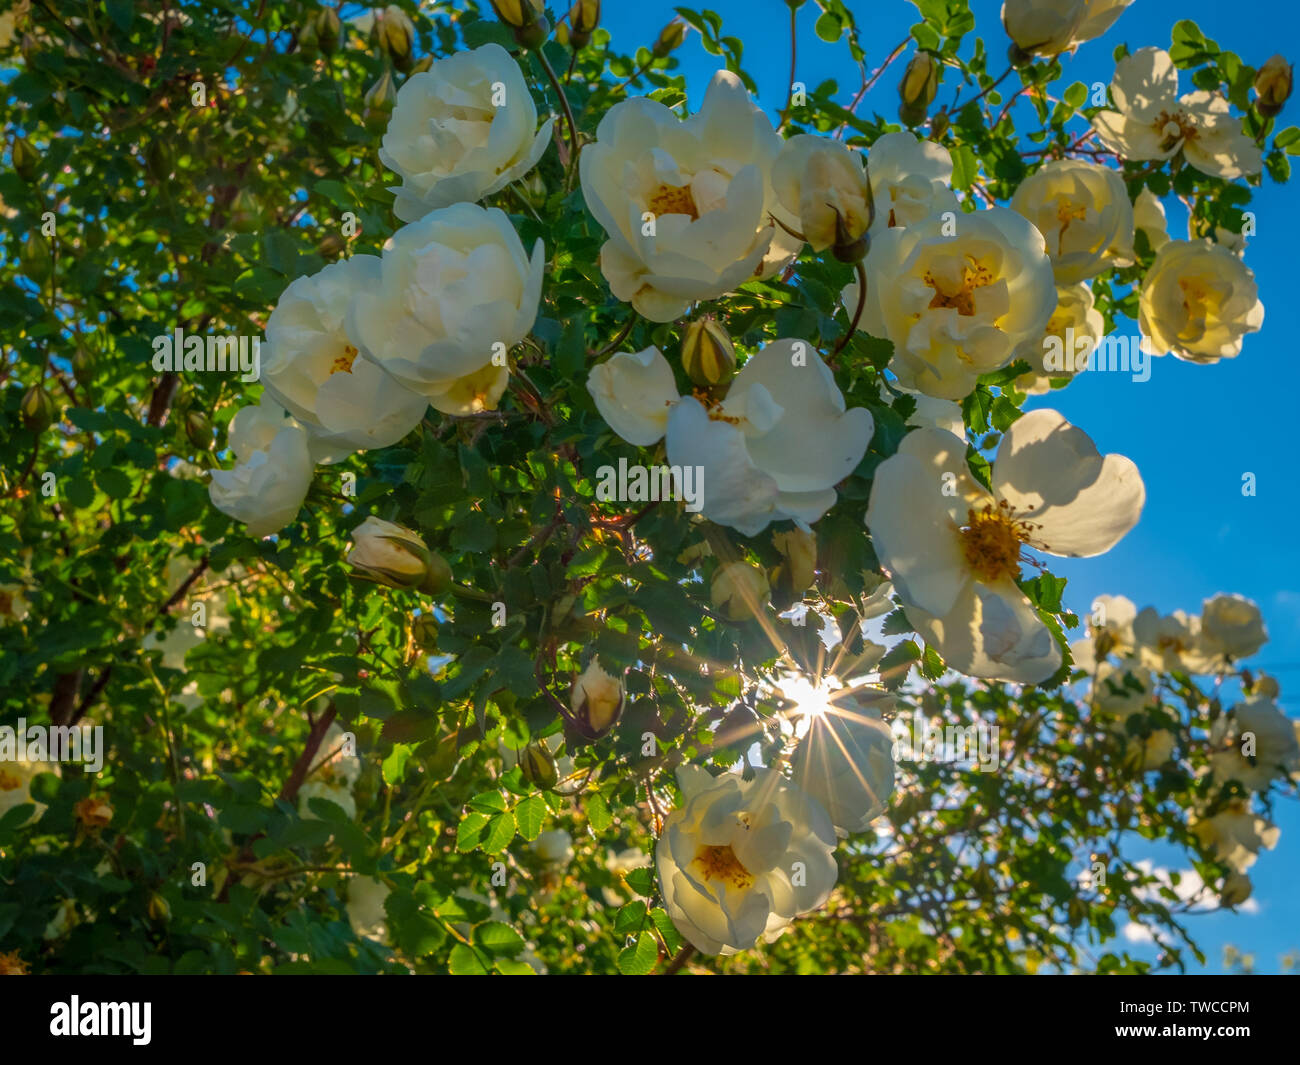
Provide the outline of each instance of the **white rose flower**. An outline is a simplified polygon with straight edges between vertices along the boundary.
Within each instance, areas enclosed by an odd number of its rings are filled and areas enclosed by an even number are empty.
[[[486,408],[500,375],[490,374],[498,343],[507,349],[528,335],[536,318],[544,268],[543,244],[537,240],[530,260],[508,218],[501,210],[462,203],[435,211],[398,231],[383,247],[380,285],[358,292],[348,305],[347,332],[364,357],[372,360],[407,387],[429,397],[431,405],[445,413],[461,413],[466,405],[465,379],[481,374],[479,402]]]
[[[890,228],[904,228],[946,211],[961,212],[957,199],[949,186],[953,168],[950,154],[944,146],[929,140],[920,140],[908,130],[882,135],[871,145],[868,156],[869,174],[876,214],[870,232],[873,239]]]
[[[1133,262],[1134,213],[1121,174],[1107,167],[1083,160],[1061,159],[1048,162],[1024,180],[1011,198],[1010,207],[1028,219],[1044,236],[1058,286],[1084,281],[1113,267],[1129,265]]]
[[[771,167],[783,141],[751,99],[737,75],[719,70],[712,79],[701,111],[684,121],[662,103],[644,98],[620,101],[600,121],[595,142],[585,146],[580,158],[581,183],[587,207],[609,237],[600,254],[600,267],[614,294],[651,321],[666,322],[681,316],[692,302],[720,297],[751,278],[771,276],[798,251],[799,242],[776,227],[768,214],[781,211],[770,183]],[[794,217],[782,217],[794,229]]]
[[[1004,434],[992,471],[992,494],[977,484],[967,469],[965,441],[933,428],[917,430],[905,436],[898,452],[877,468],[866,517],[878,558],[891,573],[895,588],[916,631],[940,651],[950,668],[971,676],[1035,684],[1052,675],[1061,664],[1060,649],[1017,584],[1024,547],[1066,557],[1091,557],[1109,550],[1138,521],[1146,494],[1135,464],[1121,455],[1101,456],[1090,438],[1053,410],[1036,410],[1020,417]]]
[[[389,190],[395,193],[394,213],[402,222],[415,222],[432,210],[460,202],[477,202],[531,171],[550,142],[553,117],[537,129],[537,110],[518,64],[502,46],[492,43],[435,60],[429,70],[411,75],[401,87],[378,155],[382,163],[401,177],[402,185]]]
[[[798,228],[814,251],[820,252],[829,247],[851,245],[867,231],[872,221],[871,194],[860,153],[826,137],[801,134],[786,140],[772,166],[771,183],[780,205],[798,221]]]
[[[1287,777],[1300,768],[1300,744],[1295,723],[1282,712],[1272,697],[1255,695],[1236,705],[1216,723],[1210,739],[1220,748],[1209,758],[1216,777],[1223,781],[1236,780],[1254,791],[1265,791],[1272,779]]]
[[[1157,251],[1169,241],[1166,211],[1160,199],[1148,188],[1144,187],[1134,202],[1134,219],[1135,229],[1146,233],[1149,245],[1153,251]]]
[[[560,867],[566,866],[573,860],[574,852],[572,837],[565,829],[554,829],[539,834],[530,847],[544,864]]]
[[[421,422],[429,399],[400,385],[377,364],[358,357],[358,349],[348,337],[344,327],[347,306],[354,293],[380,285],[380,258],[361,254],[330,265],[315,275],[301,277],[292,282],[281,296],[266,325],[268,349],[263,362],[261,380],[271,398],[288,410],[310,434],[314,457],[321,462],[339,461],[355,450],[386,447],[397,442]]]
[[[973,390],[980,375],[1002,368],[1015,358],[1017,348],[1029,340],[1040,341],[1058,300],[1043,236],[1021,214],[997,207],[949,219],[939,215],[901,229],[890,229],[875,239],[865,262],[868,277],[867,296],[859,329],[894,343],[894,354],[889,365],[903,388],[943,399],[960,400]],[[858,300],[858,285],[850,284],[841,296],[851,314]]]
[[[1027,394],[1044,394],[1052,390],[1053,382],[1065,383],[1088,368],[1088,355],[1106,333],[1103,316],[1095,307],[1095,297],[1087,282],[1057,288],[1057,305],[1041,338],[1036,342],[1028,342],[1017,352],[1017,357],[1025,359],[1031,367],[1030,371],[1015,379],[1014,388]]]
[[[1212,655],[1205,648],[1201,633],[1200,619],[1177,609],[1167,616],[1160,616],[1154,607],[1144,607],[1133,621],[1133,632],[1139,658],[1152,669],[1168,672],[1177,670],[1192,673],[1206,673],[1212,670]]]
[[[1171,353],[1181,359],[1206,365],[1239,355],[1246,334],[1260,330],[1265,315],[1253,273],[1231,250],[1210,241],[1170,241],[1162,246],[1143,281],[1139,304],[1139,325],[1153,354]]]
[[[437,594],[445,589],[451,573],[445,561],[431,553],[418,534],[400,525],[370,516],[351,532],[355,546],[346,557],[349,564],[379,583],[398,588],[418,588],[431,594]]]
[[[1075,38],[1087,12],[1087,0],[1004,0],[1001,16],[1006,33],[1021,50],[1032,55],[1054,56],[1069,49],[1076,43]]]
[[[231,470],[213,470],[209,487],[210,500],[217,509],[246,525],[249,537],[260,538],[279,531],[296,517],[309,489],[314,471],[307,433],[297,422],[287,418],[283,409],[264,398],[259,405],[242,407],[230,424],[229,441],[238,461]]]
[[[1191,826],[1193,832],[1205,847],[1210,850],[1216,859],[1225,862],[1238,872],[1243,872],[1256,862],[1260,849],[1274,849],[1280,834],[1280,829],[1252,813],[1245,800],[1238,799],[1230,802],[1225,809],[1211,817],[1197,820]]]
[[[1230,180],[1260,172],[1263,157],[1259,146],[1243,133],[1240,120],[1231,113],[1227,99],[1216,93],[1197,91],[1178,97],[1178,73],[1167,51],[1148,46],[1118,61],[1111,85],[1111,95],[1117,109],[1099,112],[1091,122],[1106,147],[1129,160],[1167,160],[1182,150],[1188,163],[1207,175]]]
[[[0,760],[0,818],[16,807],[33,801],[30,791],[31,783],[36,776],[43,773],[51,773],[56,776],[62,776],[59,763],[26,759],[8,759]],[[46,810],[46,805],[38,802],[28,824],[38,819]]]
[[[1203,602],[1201,621],[1202,638],[1207,649],[1235,659],[1245,658],[1256,653],[1269,638],[1258,606],[1252,601],[1240,595],[1219,594]]]
[[[707,409],[696,397],[678,395],[670,366],[656,347],[637,353],[619,353],[592,370],[587,387],[603,418],[620,437],[639,446],[650,446],[665,436],[670,465],[699,469],[703,515],[752,537],[773,521],[790,518],[806,525],[819,519],[836,501],[835,485],[853,472],[865,453],[874,431],[874,421],[866,408],[847,409],[832,374],[809,344],[780,338],[751,356],[733,381],[725,400]]]
[[[658,880],[668,913],[678,931],[701,953],[729,955],[754,947],[761,938],[771,942],[799,915],[820,907],[829,895],[839,874],[833,852],[837,836],[822,806],[770,770],[757,770],[751,782],[731,772],[715,778],[699,767],[683,766],[677,771],[683,802],[666,819],[655,853]]]
[[[882,719],[881,710],[894,704],[889,698],[869,702],[865,699],[843,695],[832,698],[826,711],[809,717],[807,733],[800,740],[792,765],[792,780],[796,786],[823,805],[838,833],[844,835],[865,831],[872,820],[884,812],[894,788],[893,735]]]
[[[1125,596],[1102,595],[1094,598],[1088,618],[1090,637],[1095,641],[1105,638],[1107,652],[1123,657],[1131,656],[1137,648],[1133,625],[1137,615],[1135,604]]]
[[[365,876],[355,876],[348,881],[346,911],[349,922],[356,936],[383,941],[387,936],[387,916],[384,903],[392,890],[382,880]]]

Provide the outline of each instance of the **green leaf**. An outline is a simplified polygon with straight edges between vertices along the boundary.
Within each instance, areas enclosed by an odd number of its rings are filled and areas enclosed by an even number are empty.
[[[531,842],[537,838],[545,821],[547,811],[544,799],[540,794],[533,794],[520,802],[515,809],[514,814],[519,835],[525,840]]]
[[[953,155],[953,165],[952,188],[959,190],[966,190],[974,184],[978,177],[979,166],[977,157],[968,145],[962,144]]]
[[[498,815],[491,820],[482,848],[487,854],[497,854],[506,849],[513,840],[516,834],[516,826],[514,816],[510,811]]]
[[[658,948],[653,935],[647,931],[638,936],[634,945],[624,948],[618,956],[617,965],[620,972],[626,975],[647,975],[653,970],[658,959]]]
[[[489,822],[488,815],[478,812],[471,812],[462,819],[457,830],[457,851],[464,853],[477,849]]]
[[[624,878],[628,887],[637,894],[646,897],[652,897],[656,891],[656,881],[653,867],[643,867],[631,870]]]
[[[505,812],[508,807],[507,800],[496,790],[481,793],[470,799],[467,805],[470,809],[482,811],[491,814]]]
[[[843,32],[843,24],[839,16],[829,11],[825,11],[820,15],[815,24],[815,31],[818,37],[827,42],[832,43],[838,42]]]
[[[590,825],[594,832],[601,833],[611,825],[612,819],[605,798],[599,793],[595,793],[588,798],[585,803],[585,811]]]
[[[490,971],[478,953],[464,944],[457,943],[452,949],[449,959],[449,968],[452,975],[487,975]]]
[[[518,954],[525,946],[525,941],[515,930],[508,925],[498,921],[489,921],[474,928],[474,942],[491,956]]]
[[[643,927],[647,912],[647,903],[642,899],[636,899],[623,906],[616,915],[614,929],[616,933],[628,934],[637,932]]]

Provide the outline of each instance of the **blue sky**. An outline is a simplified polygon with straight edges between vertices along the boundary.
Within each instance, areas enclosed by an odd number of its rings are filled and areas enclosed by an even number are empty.
[[[1266,313],[1262,331],[1247,338],[1241,356],[1208,367],[1167,357],[1152,360],[1151,379],[1140,383],[1121,373],[1083,373],[1066,389],[1032,401],[1030,406],[1053,406],[1091,435],[1101,451],[1125,453],[1137,463],[1148,489],[1141,522],[1109,554],[1094,560],[1052,560],[1053,571],[1068,578],[1067,603],[1082,613],[1099,593],[1124,594],[1141,606],[1198,613],[1204,599],[1220,591],[1241,593],[1261,604],[1271,639],[1252,662],[1280,679],[1282,708],[1292,717],[1300,717],[1300,569],[1297,565],[1300,483],[1295,427],[1300,368],[1293,341],[1300,332],[1300,301],[1290,290],[1294,244],[1292,221],[1300,203],[1293,186],[1277,186],[1266,176],[1252,203],[1258,232],[1249,242],[1244,261],[1255,271]],[[1115,44],[1169,46],[1173,22],[1186,17],[1197,22],[1206,35],[1255,66],[1299,38],[1300,16],[1291,5],[1261,0],[1181,0],[1177,5],[1138,0],[1106,35],[1064,58],[1064,84],[1110,82]],[[1191,918],[1192,933],[1207,954],[1209,971],[1218,971],[1225,942],[1255,955],[1258,971],[1277,972],[1280,954],[1300,947],[1300,895],[1293,886],[1300,869],[1300,803],[1281,801],[1273,817],[1283,832],[1277,850],[1264,853],[1251,871],[1258,911],[1251,914],[1206,914]],[[785,103],[789,62],[788,9],[783,0],[714,0],[708,6],[724,18],[724,31],[745,41],[745,67],[758,84],[760,104],[772,115]],[[844,45],[824,44],[812,31],[819,8],[811,1],[800,11],[797,79],[811,86],[835,77],[846,106],[861,81]],[[859,21],[869,69],[875,68],[920,17],[906,0],[849,1]],[[604,22],[622,52],[650,43],[673,14],[671,3],[605,3]],[[710,75],[720,64],[692,33],[677,55],[688,78],[692,109],[698,105]],[[995,57],[1005,48],[999,1],[973,0],[977,31]],[[901,62],[886,72],[858,111],[895,118]],[[1171,237],[1186,237],[1186,213],[1176,199],[1166,202]],[[1300,93],[1282,114],[1281,125],[1300,124]],[[1156,863],[1180,867],[1175,852],[1151,850]],[[1256,496],[1242,496],[1242,474],[1256,477]],[[1118,328],[1136,335],[1136,324],[1121,320]],[[999,74],[1005,66],[995,59],[989,68]],[[1184,74],[1182,92],[1193,88]],[[950,99],[953,84],[938,97]]]

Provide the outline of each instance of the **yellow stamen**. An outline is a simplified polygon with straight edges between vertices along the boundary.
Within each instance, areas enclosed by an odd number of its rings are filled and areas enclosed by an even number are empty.
[[[0,791],[10,791],[15,790],[21,787],[23,782],[21,778],[15,775],[9,773],[0,767]]]
[[[992,284],[994,279],[991,270],[972,256],[967,255],[960,289],[954,292],[947,292],[942,289],[939,281],[928,270],[924,276],[923,281],[932,288],[935,294],[928,306],[932,308],[955,308],[960,315],[971,316],[975,315],[974,294],[975,290]]]
[[[961,545],[966,563],[979,579],[987,584],[1009,577],[1013,580],[1019,579],[1021,548],[1030,538],[1032,527],[1028,522],[1015,518],[1006,501],[1000,501],[996,508],[991,504],[985,505],[981,511],[968,510],[968,524],[960,530]]]
[[[697,866],[703,879],[724,881],[737,889],[746,889],[754,883],[754,878],[736,857],[730,846],[701,846],[692,864]]]
[[[358,354],[358,349],[350,344],[345,346],[343,354],[334,359],[331,367],[330,374],[331,375],[341,372],[351,373],[352,366]]]
[[[698,219],[699,214],[690,186],[674,186],[661,183],[648,200],[648,209],[657,216],[672,214],[688,215],[692,220]]]

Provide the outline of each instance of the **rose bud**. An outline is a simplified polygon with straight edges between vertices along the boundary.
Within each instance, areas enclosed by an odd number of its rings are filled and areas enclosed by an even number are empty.
[[[410,529],[371,516],[351,532],[355,546],[347,557],[348,563],[373,580],[391,587],[417,589],[435,595],[446,590],[451,580],[450,567],[440,555],[430,551],[421,538]]]
[[[940,65],[928,52],[918,51],[909,64],[899,85],[900,102],[899,117],[907,126],[918,126],[924,119],[928,107],[936,96],[940,74]]]
[[[24,394],[20,402],[20,414],[24,425],[29,431],[39,434],[49,427],[59,416],[59,411],[53,396],[40,383],[30,387]]]
[[[677,48],[683,43],[686,33],[686,25],[681,19],[675,19],[662,29],[652,49],[653,55],[657,58],[664,58]]]
[[[577,0],[570,9],[569,18],[570,32],[569,37],[571,46],[576,50],[583,48],[590,42],[592,34],[599,24],[600,14],[600,0]]]
[[[381,48],[392,60],[399,70],[408,70],[412,61],[412,52],[415,35],[414,25],[406,14],[395,5],[389,5],[384,10],[378,25],[378,42]]]
[[[682,352],[683,366],[691,380],[696,384],[705,387],[724,383],[732,378],[736,363],[734,347],[727,331],[710,316],[705,316],[689,324],[683,341]]]
[[[519,755],[518,763],[524,779],[543,790],[550,790],[558,781],[558,771],[555,759],[543,743],[535,741],[529,743]]]
[[[1257,72],[1254,82],[1254,86],[1257,96],[1256,107],[1260,115],[1267,118],[1276,116],[1282,109],[1292,90],[1292,66],[1280,55],[1273,55]]]
[[[608,733],[618,721],[625,705],[625,692],[621,681],[604,670],[599,664],[598,657],[593,657],[587,668],[574,684],[571,696],[572,717],[575,725],[584,736],[590,739],[599,739]]]

